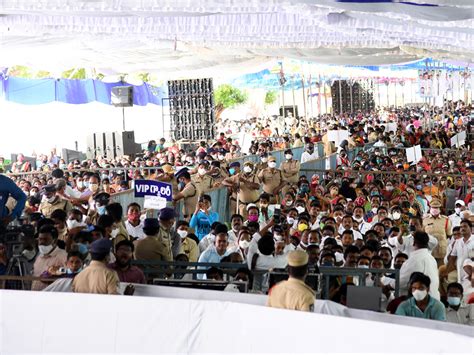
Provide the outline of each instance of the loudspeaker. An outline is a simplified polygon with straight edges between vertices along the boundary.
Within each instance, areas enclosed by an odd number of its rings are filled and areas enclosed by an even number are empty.
[[[298,107],[296,104],[294,108],[295,109],[295,113],[293,110],[293,106],[285,106],[285,112],[287,113],[286,117],[288,117],[288,113],[291,113],[293,117],[298,117]],[[280,106],[279,111],[281,116],[283,117],[283,108],[284,107]]]
[[[111,93],[111,104],[117,107],[129,107],[133,106],[133,87],[131,86],[117,86],[112,88]]]
[[[134,131],[126,131],[122,132],[114,132],[115,145],[115,156],[122,156],[124,155],[133,156],[141,151],[141,147],[140,144],[135,143]]]

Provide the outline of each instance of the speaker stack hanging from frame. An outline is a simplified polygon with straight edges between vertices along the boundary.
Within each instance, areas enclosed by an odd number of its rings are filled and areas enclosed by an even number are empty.
[[[212,78],[205,78],[203,79],[175,80],[168,81],[169,102],[169,106],[171,121],[171,135],[174,140],[207,140],[215,138],[215,129],[214,127],[215,119],[213,93],[213,83]]]
[[[341,113],[341,106],[342,108],[342,113],[350,113],[359,111],[366,112],[373,110],[375,107],[375,103],[373,97],[373,83],[370,81],[361,81],[335,80],[331,87],[332,105],[333,113]]]

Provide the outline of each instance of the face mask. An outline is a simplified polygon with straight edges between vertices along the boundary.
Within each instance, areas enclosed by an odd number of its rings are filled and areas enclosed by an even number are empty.
[[[308,193],[309,191],[309,186],[307,185],[302,185],[300,189],[301,192],[304,193]]]
[[[459,215],[461,211],[461,208],[457,207],[455,209],[455,213]]]
[[[386,190],[389,191],[391,191],[395,188],[392,186],[386,186]]]
[[[75,272],[74,272],[70,269],[69,268],[66,270],[66,274],[70,274],[69,275],[78,273],[82,271],[84,269],[82,268],[79,269]]]
[[[119,232],[119,228],[114,228],[111,233],[111,238],[113,239],[117,237],[115,236],[117,236]]]
[[[258,220],[258,216],[256,215],[249,215],[248,217],[248,221],[251,222],[257,222]]]
[[[229,174],[232,175],[236,174],[235,173],[235,169],[234,168],[230,168],[229,170]]]
[[[461,298],[459,297],[449,297],[448,295],[447,300],[449,305],[454,306],[459,306],[461,302]]]
[[[378,209],[379,208],[375,207],[370,210],[375,214],[377,213]]]
[[[184,189],[185,185],[185,183],[183,182],[179,182],[178,185],[178,190],[181,191]]]
[[[269,162],[268,165],[269,168],[275,168],[277,164],[275,163],[277,162]]]
[[[207,169],[201,168],[198,169],[198,174],[202,176],[206,174],[207,171],[205,170]]]
[[[218,155],[218,159],[220,160],[224,160],[225,156],[224,158],[224,155]]]
[[[261,160],[264,164],[265,163],[268,161],[268,158],[264,157],[262,157]]]
[[[106,206],[97,206],[96,209],[98,214],[100,215],[104,215],[106,211]]]
[[[89,188],[90,184],[88,181],[84,181],[86,182],[83,182],[84,187]]]
[[[94,183],[93,184],[89,184],[89,189],[94,193],[99,189],[99,185]]]
[[[325,261],[322,265],[322,266],[329,267],[333,267],[333,265],[332,261]]]
[[[297,206],[296,208],[299,214],[303,213],[305,211],[305,207],[301,206]]]
[[[288,224],[291,226],[294,224],[295,220],[294,218],[288,216],[287,219]]]
[[[82,181],[78,181],[76,184],[77,188],[82,189],[84,186],[84,182]]]
[[[239,243],[239,247],[242,249],[248,249],[249,247],[249,243],[250,245],[249,241],[245,240],[240,240]]]
[[[367,269],[370,267],[367,265],[359,265],[358,268],[362,268]]]
[[[294,156],[290,154],[286,154],[285,157],[287,160],[291,160],[293,157]]]
[[[289,201],[291,200],[287,201],[286,201],[285,205],[288,207],[292,206],[293,202],[294,201]]]
[[[56,200],[56,196],[52,196],[51,198],[47,198],[46,200],[48,203],[52,203]]]
[[[54,248],[53,245],[39,245],[38,247],[40,254],[44,256],[45,255],[49,254],[53,249]]]
[[[394,212],[392,215],[393,219],[395,220],[399,220],[401,216],[402,215],[398,212]]]
[[[438,208],[432,208],[431,207],[430,212],[433,216],[438,216],[440,213],[440,209]]]
[[[82,243],[78,243],[76,244],[79,252],[80,253],[83,255],[86,255],[88,253],[88,249],[87,245],[86,245]]]
[[[420,301],[426,298],[427,294],[427,291],[425,290],[416,290],[411,293],[416,301]]]
[[[86,224],[82,222],[78,222],[77,220],[74,219],[74,220],[67,219],[69,220],[66,220],[67,229],[70,230],[77,227],[85,226]]]
[[[336,262],[342,262],[344,259],[344,254],[340,252],[336,252],[335,254],[336,258]]]
[[[24,257],[29,261],[33,259],[36,255],[36,253],[35,249],[31,250],[24,249],[22,253],[20,254]]]
[[[247,174],[252,172],[252,168],[249,166],[245,166],[243,170],[244,170],[245,174],[246,172]]]
[[[185,239],[188,233],[186,230],[179,230],[178,228],[177,232],[182,239]]]
[[[298,229],[300,232],[304,232],[307,228],[308,230],[308,225],[303,223],[304,224],[300,224],[298,225]]]
[[[279,234],[274,234],[274,241],[278,242],[283,241],[283,236]]]
[[[356,217],[358,218],[354,217],[353,218],[357,223],[361,223],[363,221],[363,217]]]

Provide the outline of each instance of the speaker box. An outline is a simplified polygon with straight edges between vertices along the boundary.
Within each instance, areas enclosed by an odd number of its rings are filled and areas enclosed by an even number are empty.
[[[288,117],[288,113],[291,113],[293,117],[298,117],[298,107],[296,104],[294,108],[295,109],[295,113],[293,110],[293,106],[286,106],[286,104],[284,109],[287,114],[286,117]],[[280,116],[284,117],[283,116],[283,108],[281,105],[279,109]]]
[[[133,87],[131,86],[117,86],[112,88],[111,93],[111,104],[117,107],[129,107],[133,106]]]

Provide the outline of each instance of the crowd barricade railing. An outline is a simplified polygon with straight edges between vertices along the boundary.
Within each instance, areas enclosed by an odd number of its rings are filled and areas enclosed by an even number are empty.
[[[222,291],[226,289],[229,284],[235,285],[241,293],[249,293],[249,287],[248,282],[236,281],[227,281],[205,280],[187,280],[177,279],[155,278],[152,282],[153,285],[158,286],[165,286],[186,288],[201,289],[207,290]]]

